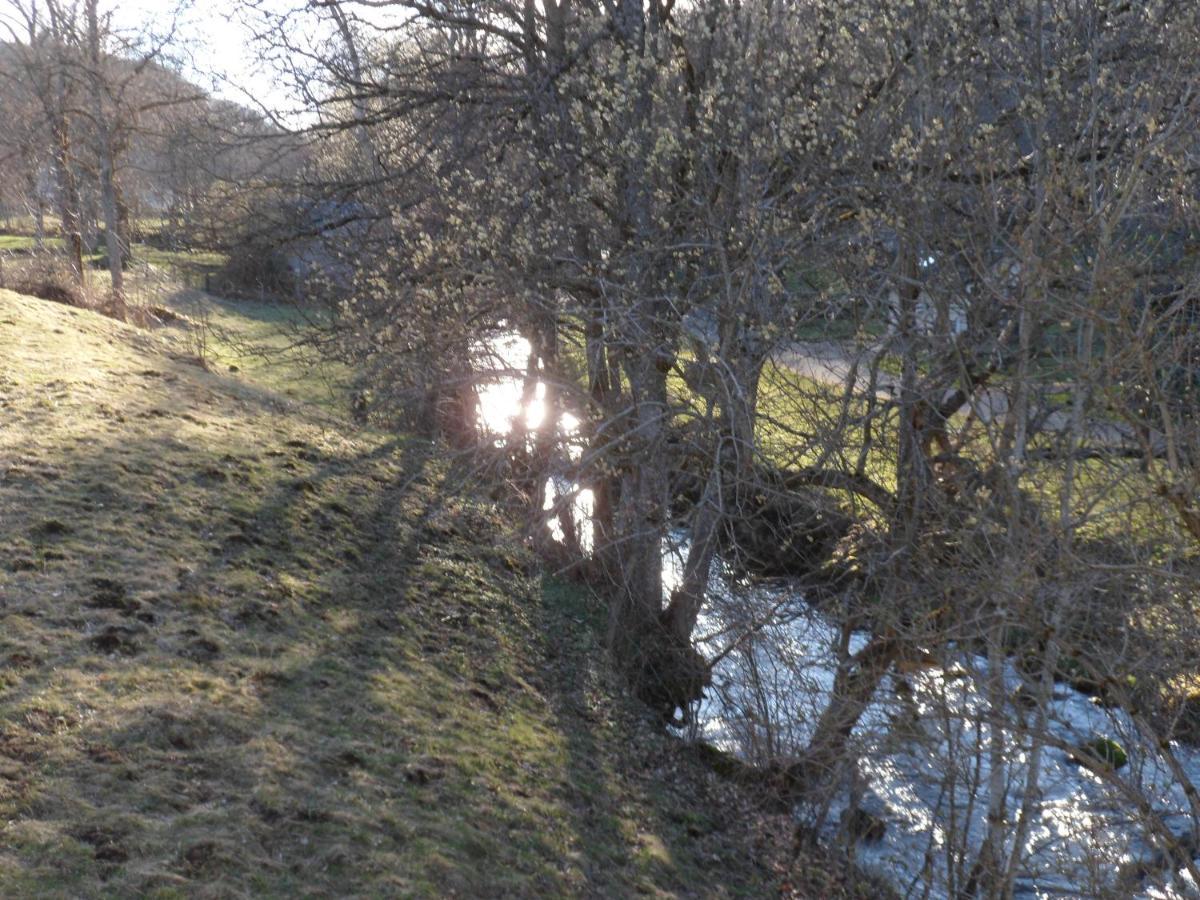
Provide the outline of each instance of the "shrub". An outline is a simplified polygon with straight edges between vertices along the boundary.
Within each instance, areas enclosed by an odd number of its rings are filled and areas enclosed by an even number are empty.
[[[291,296],[295,290],[295,277],[286,255],[277,247],[254,242],[244,244],[231,248],[224,266],[212,275],[209,284],[211,290],[216,293],[229,296],[258,296],[266,294],[277,296]]]
[[[56,256],[44,255],[22,262],[18,265],[0,266],[0,286],[23,294],[67,305],[84,308],[92,306],[89,299],[79,285],[75,274],[66,260]]]

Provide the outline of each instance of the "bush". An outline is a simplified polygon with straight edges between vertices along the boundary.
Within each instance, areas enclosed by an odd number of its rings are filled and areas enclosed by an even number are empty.
[[[18,266],[0,266],[0,287],[46,300],[76,307],[87,308],[91,306],[89,299],[79,285],[75,274],[67,261],[59,257],[45,255],[23,262]]]
[[[209,287],[212,292],[228,296],[258,296],[266,294],[274,296],[293,296],[296,287],[294,274],[285,254],[276,247],[250,242],[230,249],[225,265],[210,277]]]

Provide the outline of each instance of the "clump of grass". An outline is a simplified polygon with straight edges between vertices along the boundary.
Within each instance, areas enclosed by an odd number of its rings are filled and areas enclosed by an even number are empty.
[[[1119,769],[1126,765],[1128,761],[1127,753],[1122,746],[1113,739],[1106,737],[1096,737],[1082,746],[1078,754],[1101,765],[1114,769]]]

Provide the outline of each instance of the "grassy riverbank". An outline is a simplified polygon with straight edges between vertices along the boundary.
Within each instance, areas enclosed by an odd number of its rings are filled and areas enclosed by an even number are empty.
[[[3,896],[707,896],[838,895],[831,865],[792,860],[783,822],[766,818],[681,751],[624,698],[598,643],[599,606],[578,589],[541,578],[523,548],[507,537],[498,510],[461,487],[454,469],[422,442],[356,430],[328,410],[294,402],[226,364],[201,368],[166,331],[140,331],[87,312],[0,291],[0,398],[5,418],[0,440],[0,891]]]

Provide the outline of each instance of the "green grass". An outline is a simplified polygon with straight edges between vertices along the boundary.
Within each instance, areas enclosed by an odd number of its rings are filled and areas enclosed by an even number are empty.
[[[34,239],[23,235],[7,234],[0,234],[0,251],[18,252],[32,249],[36,244]]]
[[[204,293],[205,275],[222,267],[224,255],[204,250],[167,251],[135,244],[135,262],[125,272],[127,302],[134,308],[166,310],[183,318],[173,320],[169,315],[161,335],[172,342],[180,354],[195,358],[211,369],[238,374],[287,398],[340,413],[349,408],[351,374],[346,367],[332,362],[313,351],[306,339],[312,336],[317,313],[279,302],[225,299]],[[98,301],[109,293],[110,278],[104,258],[99,254],[86,257],[90,262],[86,274],[89,295]],[[7,263],[11,284],[20,267],[40,264],[31,257],[18,254]],[[18,236],[16,240],[32,242],[32,238]]]
[[[0,291],[0,385],[7,425],[0,433],[0,618],[0,897],[403,896],[775,896],[791,830],[779,819],[776,844],[754,840],[763,818],[679,751],[624,695],[598,644],[602,609],[577,587],[541,578],[526,551],[505,532],[503,511],[461,489],[462,477],[423,442],[365,432],[285,400],[250,374],[192,365],[169,340],[85,312]],[[801,859],[790,878],[815,897],[839,894],[824,865]],[[243,329],[266,325],[248,314]]]
[[[206,270],[214,271],[225,264],[226,256],[222,252],[201,249],[185,250],[166,250],[142,244],[133,244],[134,259],[153,265],[181,269],[190,269],[202,272]]]
[[[333,413],[343,413],[350,408],[352,373],[348,367],[330,360],[315,351],[308,341],[319,318],[319,313],[283,303],[223,299],[197,291],[173,290],[163,298],[163,305],[186,317],[186,323],[167,330],[182,351],[197,356],[215,370],[235,373],[292,400],[316,406]]]
[[[886,330],[886,324],[878,321],[861,322],[850,318],[840,317],[831,320],[824,317],[819,317],[802,323],[795,329],[793,336],[795,340],[804,342],[860,340],[866,338],[879,339]]]
[[[164,249],[149,243],[135,241],[131,246],[130,251],[134,267],[148,265],[167,271],[191,287],[202,288],[205,274],[215,272],[226,263],[226,255],[218,251],[203,249]],[[27,255],[39,249],[31,221],[0,234],[0,253]],[[43,248],[59,254],[65,251],[65,241],[56,232],[56,221],[47,223]],[[93,269],[107,268],[107,254],[102,240],[100,246],[95,252],[84,254],[84,261]],[[158,220],[147,220],[152,224]]]

